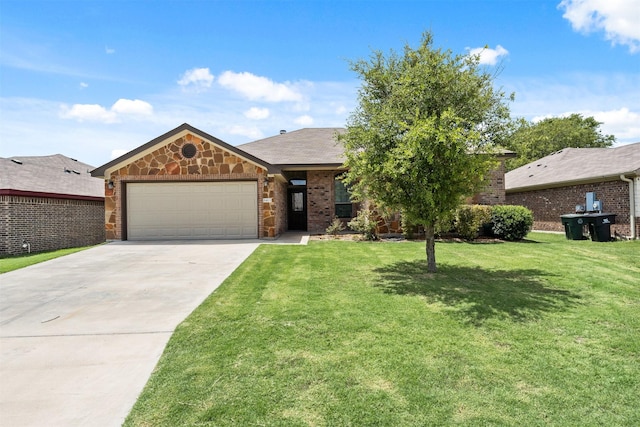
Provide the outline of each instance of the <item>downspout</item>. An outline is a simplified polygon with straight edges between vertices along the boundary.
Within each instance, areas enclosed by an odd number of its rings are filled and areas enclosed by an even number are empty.
[[[634,183],[633,179],[629,179],[623,174],[621,174],[620,177],[621,180],[629,183],[629,188],[630,218],[630,229],[631,239],[634,240],[636,239],[636,224],[635,217],[636,219],[635,206],[635,200]]]

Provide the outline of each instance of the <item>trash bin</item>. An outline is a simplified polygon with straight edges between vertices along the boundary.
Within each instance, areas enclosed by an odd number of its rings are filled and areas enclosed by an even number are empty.
[[[606,242],[611,241],[611,232],[610,228],[611,224],[615,224],[615,220],[616,214],[611,214],[604,213],[600,214],[589,214],[588,224],[589,232],[592,241],[602,242]]]
[[[568,240],[583,240],[587,238],[584,235],[584,225],[588,222],[586,222],[583,214],[567,214],[561,216],[562,223],[564,226],[565,231],[565,235]]]

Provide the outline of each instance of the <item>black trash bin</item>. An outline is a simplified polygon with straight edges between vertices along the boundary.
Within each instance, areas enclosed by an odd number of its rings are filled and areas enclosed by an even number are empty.
[[[611,224],[615,224],[615,214],[602,213],[600,214],[589,214],[588,224],[589,232],[592,241],[602,242],[606,242],[611,241],[611,230],[610,228]]]
[[[585,240],[586,238],[584,235],[584,225],[588,222],[586,222],[583,214],[567,214],[561,216],[562,223],[564,226],[565,231],[565,235],[568,240]]]

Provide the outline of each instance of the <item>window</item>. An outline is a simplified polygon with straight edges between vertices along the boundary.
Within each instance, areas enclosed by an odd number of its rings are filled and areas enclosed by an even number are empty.
[[[335,215],[339,218],[352,218],[352,207],[351,196],[349,190],[342,180],[343,178],[343,174],[335,176]]]

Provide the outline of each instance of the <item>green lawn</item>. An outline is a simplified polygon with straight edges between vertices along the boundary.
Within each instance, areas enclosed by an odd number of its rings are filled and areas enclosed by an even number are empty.
[[[15,270],[39,263],[87,249],[89,247],[80,247],[78,248],[70,248],[47,252],[36,253],[13,256],[0,257],[0,274]]]
[[[599,243],[588,241],[567,241],[560,235],[530,234],[535,242],[489,244],[437,243],[438,274],[425,274],[424,243],[313,242],[308,246],[263,245],[177,329],[152,376],[126,422],[127,426],[410,426],[444,425],[639,426],[640,418],[640,242]]]

